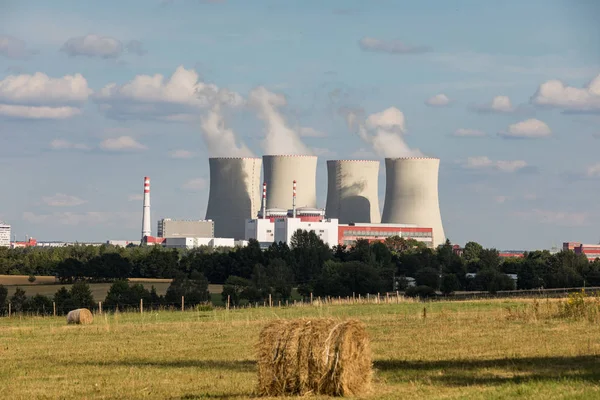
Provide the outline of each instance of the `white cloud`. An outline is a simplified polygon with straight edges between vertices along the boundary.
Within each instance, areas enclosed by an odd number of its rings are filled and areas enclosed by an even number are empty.
[[[81,110],[73,107],[56,107],[34,106],[10,105],[4,104],[0,104],[0,115],[11,118],[38,119],[66,119],[81,114]]]
[[[172,158],[183,159],[188,159],[194,157],[194,153],[190,151],[181,149],[180,150],[176,150],[169,152],[169,156]]]
[[[133,138],[129,136],[123,136],[115,138],[108,138],[101,142],[100,148],[109,151],[130,151],[143,150],[147,149],[147,147],[138,142]]]
[[[73,105],[78,105],[85,102],[93,91],[88,87],[86,79],[81,74],[67,75],[60,78],[51,78],[43,73],[37,72],[32,75],[25,74],[21,75],[11,75],[0,81],[0,103],[8,104],[42,106],[47,106],[58,105],[62,106]]]
[[[580,111],[600,111],[600,74],[593,79],[583,88],[578,88],[569,86],[558,80],[550,80],[540,85],[538,89],[531,99],[532,103],[537,105],[561,108],[565,110]]]
[[[520,218],[534,219],[538,222],[557,226],[574,227],[590,225],[591,221],[591,215],[587,212],[576,212],[558,211],[550,210],[535,209],[528,211],[522,211],[513,213]]]
[[[453,136],[462,137],[483,137],[488,135],[483,131],[475,129],[462,128],[458,128],[454,133]]]
[[[597,164],[590,165],[587,169],[586,175],[589,177],[600,177],[600,163],[595,163]]]
[[[139,225],[139,212],[101,212],[91,211],[89,212],[76,213],[72,212],[57,212],[49,214],[36,214],[33,212],[25,212],[21,215],[23,220],[30,223],[56,225],[68,225],[73,226],[84,225],[93,227],[100,226],[115,226],[131,228],[135,227]]]
[[[213,84],[208,84],[199,80],[199,75],[192,69],[188,70],[181,66],[176,69],[171,77],[167,79],[162,74],[148,75],[138,75],[131,81],[121,85],[111,82],[94,95],[94,99],[100,107],[108,116],[116,118],[137,118],[141,116],[176,121],[197,117],[199,109],[211,107],[217,104],[236,106],[243,104],[243,99],[239,94],[225,89],[221,89]]]
[[[201,121],[202,136],[210,154],[213,157],[253,157],[252,151],[247,148],[245,144],[239,141],[237,136],[233,130],[226,126],[225,119],[221,111],[221,106],[217,103],[206,115],[202,116]]]
[[[516,172],[528,166],[526,162],[522,160],[510,160],[512,161],[504,160],[494,161],[486,156],[477,156],[475,157],[469,157],[463,165],[465,168],[472,169],[492,169],[503,172],[512,173]]]
[[[26,58],[30,55],[35,53],[34,51],[27,49],[26,43],[19,39],[9,35],[4,35],[0,34],[0,55],[8,58],[15,59],[22,59]]]
[[[128,201],[142,201],[143,199],[143,195],[141,194],[132,194],[128,196]]]
[[[552,132],[547,124],[537,119],[529,119],[515,124],[510,125],[507,132],[499,132],[498,135],[507,138],[542,138],[550,136]]]
[[[325,133],[317,130],[311,127],[300,127],[298,130],[299,135],[303,137],[325,137],[326,135]]]
[[[46,205],[54,207],[71,207],[81,205],[86,203],[86,201],[78,197],[68,195],[61,193],[54,194],[56,195],[42,197],[42,200]]]
[[[207,188],[207,183],[206,179],[202,178],[197,178],[189,180],[182,185],[182,189],[190,191],[198,191]]]
[[[90,34],[85,36],[71,38],[66,41],[60,50],[73,57],[76,56],[98,57],[105,58],[116,58],[123,52],[123,46],[121,42],[115,38],[97,35],[95,34]]]
[[[448,105],[450,103],[450,99],[444,94],[438,94],[429,98],[425,103],[430,106],[434,106],[441,107]]]
[[[369,37],[364,37],[359,42],[360,48],[364,51],[381,52],[393,54],[417,54],[431,51],[431,48],[426,46],[415,46],[409,45],[397,40],[385,40]]]
[[[89,150],[89,147],[87,145],[79,143],[73,143],[69,141],[62,139],[54,139],[50,144],[50,148],[54,150]]]
[[[511,101],[509,97],[501,95],[502,96],[495,96],[490,103],[474,107],[476,111],[484,113],[512,113],[516,110]]]
[[[257,110],[259,118],[264,121],[266,131],[263,146],[265,154],[306,155],[312,153],[301,140],[298,133],[293,129],[289,127],[284,116],[279,109],[287,104],[285,96],[272,92],[262,86],[254,89],[250,92],[249,99],[250,104]]]

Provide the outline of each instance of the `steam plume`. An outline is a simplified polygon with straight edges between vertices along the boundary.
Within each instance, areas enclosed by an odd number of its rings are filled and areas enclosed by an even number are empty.
[[[231,129],[227,128],[221,111],[221,107],[220,103],[216,103],[207,114],[201,118],[201,125],[203,137],[209,153],[213,157],[253,157],[252,151],[247,148],[245,144],[238,141],[235,134]]]

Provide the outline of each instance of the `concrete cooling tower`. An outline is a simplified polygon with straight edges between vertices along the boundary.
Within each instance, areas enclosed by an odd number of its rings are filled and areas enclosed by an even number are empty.
[[[339,222],[345,224],[353,222],[358,223],[381,223],[378,196],[378,185],[379,161],[359,160],[327,160],[328,178],[328,187],[326,209],[326,218],[338,218]]]
[[[297,188],[296,207],[316,207],[316,178],[317,156],[290,155],[263,155],[264,176],[264,180],[267,184],[267,209],[278,208],[287,210],[292,208],[292,204],[293,200],[292,195],[293,181],[297,181]]]
[[[444,243],[446,239],[442,224],[438,195],[438,184],[439,158],[385,158],[386,170],[386,186],[385,199],[382,219],[382,223],[392,223],[415,224],[424,227],[431,227],[433,231],[433,243],[434,247]]]
[[[214,237],[225,238],[245,239],[245,219],[256,218],[260,205],[260,186],[261,158],[209,158],[210,176],[210,189],[206,217],[214,221]]]

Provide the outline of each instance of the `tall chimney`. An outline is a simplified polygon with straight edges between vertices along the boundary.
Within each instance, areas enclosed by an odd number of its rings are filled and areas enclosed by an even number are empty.
[[[150,177],[144,177],[144,192],[143,207],[142,230],[142,239],[147,236],[151,236],[151,226],[150,203]]]
[[[267,184],[265,181],[263,184],[263,188],[262,207],[262,215],[263,219],[266,219],[266,200],[267,188]]]
[[[297,183],[295,179],[293,182],[293,193],[292,212],[292,217],[295,218],[296,218],[296,193]]]

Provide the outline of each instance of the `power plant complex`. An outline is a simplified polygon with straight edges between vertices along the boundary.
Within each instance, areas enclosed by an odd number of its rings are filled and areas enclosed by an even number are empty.
[[[316,192],[317,157],[297,155],[266,155],[261,158],[209,158],[210,188],[205,220],[176,221],[167,218],[159,221],[157,238],[150,235],[149,177],[144,177],[144,213],[142,228],[142,243],[161,244],[168,247],[195,247],[200,245],[225,246],[245,245],[249,239],[256,239],[264,249],[274,242],[290,243],[292,236],[298,229],[312,231],[330,246],[341,245],[352,245],[358,240],[380,241],[393,236],[417,240],[433,248],[445,242],[438,197],[439,158],[385,158],[386,183],[383,215],[380,214],[378,189],[379,161],[367,160],[327,160],[328,189],[325,209],[318,208]]]

